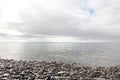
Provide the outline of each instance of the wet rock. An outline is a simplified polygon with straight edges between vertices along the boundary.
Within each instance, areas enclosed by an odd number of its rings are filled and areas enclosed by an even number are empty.
[[[60,78],[64,79],[65,80],[106,80],[104,79],[113,80],[120,80],[120,66],[104,67],[93,67],[83,66],[79,66],[75,63],[71,64],[62,62],[50,62],[40,61],[42,62],[36,61],[26,61],[18,60],[18,61],[6,59],[0,59],[0,80],[45,80],[45,78],[46,78],[50,79],[47,77],[51,76],[51,80],[60,80]]]
[[[100,72],[96,71],[90,74],[91,79],[92,78],[98,77],[102,74]]]
[[[85,78],[81,77],[78,79],[82,80]]]
[[[95,78],[95,80],[105,80],[107,79],[101,78]]]
[[[6,73],[2,75],[4,76],[2,77],[9,77],[11,75],[7,73]]]
[[[11,78],[18,79],[20,78],[20,75],[11,75]]]
[[[1,80],[8,80],[10,79],[6,77],[2,77],[4,78],[1,78]]]

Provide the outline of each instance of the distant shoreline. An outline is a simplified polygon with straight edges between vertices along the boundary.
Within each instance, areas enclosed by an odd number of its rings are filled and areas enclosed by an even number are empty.
[[[103,67],[95,67],[83,66],[79,66],[75,64],[77,63],[70,63],[58,62],[54,62],[38,61],[27,61],[8,59],[0,59],[0,79],[3,79],[8,80],[8,79],[12,80],[16,79],[21,80],[41,80],[46,78],[46,79],[51,76],[56,76],[54,77],[55,79],[60,78],[67,78],[75,80],[106,80],[104,79],[119,80],[120,78],[120,66]]]

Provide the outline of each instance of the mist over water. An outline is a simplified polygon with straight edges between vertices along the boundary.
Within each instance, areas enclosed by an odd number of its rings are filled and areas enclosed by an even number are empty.
[[[79,63],[83,65],[98,66],[112,66],[119,65],[120,63],[120,43],[37,43],[33,42],[31,43],[0,43],[0,56],[1,58],[5,58],[21,60],[29,60],[46,61],[58,61],[71,62],[75,62]]]

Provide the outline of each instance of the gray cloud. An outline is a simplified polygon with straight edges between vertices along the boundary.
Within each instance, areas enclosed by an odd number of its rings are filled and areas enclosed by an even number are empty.
[[[29,5],[18,12],[20,19],[20,21],[14,22],[15,21],[8,23],[9,22],[5,23],[10,26],[14,29],[24,33],[21,37],[39,37],[46,36],[44,37],[55,36],[61,36],[76,37],[84,39],[98,39],[103,40],[101,39],[112,40],[119,40],[120,38],[120,22],[119,24],[120,18],[120,5],[119,7],[120,1],[118,0],[105,0],[107,1],[101,0],[95,0],[97,1],[91,0],[50,0],[52,1],[46,0],[24,0],[28,3],[24,3],[24,5]]]

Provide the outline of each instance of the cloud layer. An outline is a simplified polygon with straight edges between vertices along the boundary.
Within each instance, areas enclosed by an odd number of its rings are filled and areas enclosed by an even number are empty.
[[[76,38],[88,40],[88,39],[99,40],[119,40],[120,38],[120,4],[119,6],[120,2],[119,0],[0,0],[0,34],[1,36],[10,35],[14,36],[23,37],[39,38],[48,37],[48,38],[52,36],[61,37],[61,36],[66,37],[76,37]],[[9,32],[12,31],[13,31],[13,33]],[[8,32],[5,31],[8,30]]]

